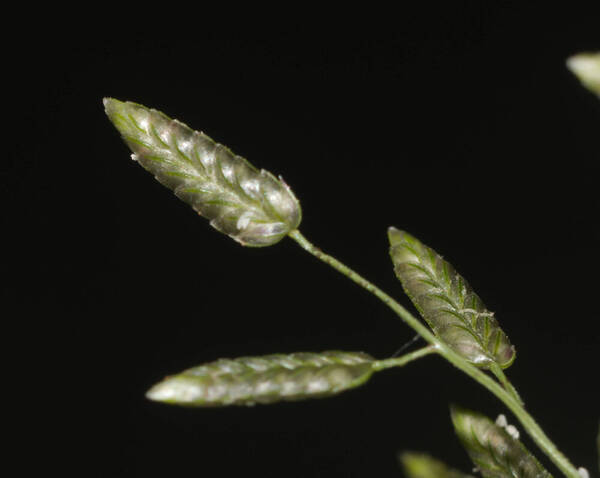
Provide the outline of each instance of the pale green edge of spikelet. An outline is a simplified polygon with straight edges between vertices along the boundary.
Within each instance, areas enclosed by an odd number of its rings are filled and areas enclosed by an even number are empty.
[[[583,85],[600,97],[600,52],[591,52],[589,53],[582,53],[574,55],[568,58],[567,62],[567,66],[572,73],[576,75]]]
[[[434,458],[427,454],[416,452],[406,451],[399,454],[399,459],[403,467],[406,478],[474,478],[473,476],[460,472],[449,467],[441,461]]]

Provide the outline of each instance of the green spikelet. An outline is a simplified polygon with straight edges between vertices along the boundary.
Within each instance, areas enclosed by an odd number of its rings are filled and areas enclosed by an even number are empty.
[[[474,464],[480,471],[484,478],[553,478],[522,444],[519,440],[509,435],[505,429],[496,424],[483,415],[456,407],[452,407],[451,415],[455,430],[459,438]]]
[[[269,403],[332,396],[345,390],[359,386],[368,380],[373,372],[372,365],[374,359],[367,354],[354,352],[327,351],[320,353],[294,353],[289,355],[277,354],[258,357],[245,357],[234,359],[224,359],[189,369],[179,374],[167,378],[150,389],[146,395],[151,400],[180,405],[202,407],[236,405],[253,405],[257,403]]]
[[[265,170],[258,170],[242,157],[235,155],[224,146],[216,143],[203,133],[194,131],[179,121],[171,119],[162,113],[134,103],[105,98],[104,102],[106,113],[133,153],[132,158],[155,176],[157,180],[174,191],[175,195],[190,205],[201,215],[209,219],[212,226],[246,246],[268,246],[277,242],[298,226],[301,220],[300,206],[289,186]]]
[[[423,244],[410,234],[392,227],[388,232],[391,247],[390,252],[397,276],[407,294],[437,336],[459,354],[472,363],[483,368],[490,368],[494,363],[503,368],[510,366],[515,358],[515,350],[491,312],[487,310],[482,301],[465,280],[453,267],[433,250]]]

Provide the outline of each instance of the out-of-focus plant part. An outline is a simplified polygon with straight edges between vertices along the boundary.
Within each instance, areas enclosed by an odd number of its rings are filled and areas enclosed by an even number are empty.
[[[600,97],[600,52],[595,52],[593,53],[581,53],[570,57],[567,61],[567,66],[589,90],[595,93]]]
[[[299,225],[301,218],[301,210],[298,201],[286,183],[264,170],[258,170],[242,157],[235,155],[223,145],[216,143],[203,133],[195,131],[177,120],[173,120],[160,112],[132,102],[123,102],[110,98],[104,98],[105,112],[133,153],[132,158],[154,175],[159,182],[173,190],[178,197],[189,204],[200,214],[209,219],[212,226],[244,245],[251,246],[266,246],[274,244]]]
[[[451,410],[451,415],[455,430],[461,442],[475,465],[479,470],[484,478],[551,478],[551,476],[523,445],[520,441],[513,437],[502,427],[496,424],[483,415],[454,406]]]
[[[426,454],[411,452],[404,452],[399,455],[399,459],[403,467],[406,478],[474,478],[473,476],[451,469],[442,462]]]
[[[327,351],[320,353],[294,353],[289,355],[277,354],[258,357],[243,357],[235,359],[224,359],[189,369],[179,374],[167,378],[150,389],[146,396],[152,400],[179,405],[200,407],[236,405],[253,405],[257,403],[269,403],[331,396],[360,385],[367,381],[373,372],[374,359],[367,354],[356,352]]]
[[[387,231],[391,247],[390,252],[395,272],[408,296],[437,336],[463,357],[478,367],[489,368],[495,363],[502,368],[510,366],[515,358],[515,350],[491,312],[487,310],[483,303],[464,278],[458,274],[453,267],[432,249],[426,246],[410,234],[392,227]]]

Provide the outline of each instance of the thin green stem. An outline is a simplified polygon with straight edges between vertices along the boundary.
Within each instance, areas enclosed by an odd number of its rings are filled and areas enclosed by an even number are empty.
[[[437,345],[440,343],[430,330],[404,308],[393,299],[370,282],[333,257],[326,254],[312,244],[296,229],[288,235],[300,244],[299,245],[322,261],[334,268],[377,297],[389,307],[407,323],[412,328],[417,332],[431,345]]]
[[[490,368],[491,372],[495,375],[502,385],[513,397],[520,405],[524,407],[524,403],[516,389],[509,380],[504,373],[504,372],[500,366],[494,363]]]
[[[377,361],[374,362],[372,367],[375,371],[379,371],[384,369],[396,367],[401,367],[412,361],[416,360],[427,355],[437,352],[437,347],[430,345],[407,354],[400,357],[396,357]]]
[[[513,395],[512,390],[510,392],[482,371],[468,362],[436,337],[427,327],[393,299],[370,282],[348,267],[333,257],[326,254],[309,242],[297,229],[288,234],[293,239],[304,249],[343,274],[362,287],[373,294],[389,307],[408,325],[423,337],[438,353],[455,366],[486,388],[508,407],[514,414],[537,445],[568,478],[581,478],[577,470],[567,458],[547,436],[533,418],[524,408],[520,400]],[[506,380],[504,384],[510,384],[502,371],[502,375]],[[509,389],[514,389],[511,384]]]

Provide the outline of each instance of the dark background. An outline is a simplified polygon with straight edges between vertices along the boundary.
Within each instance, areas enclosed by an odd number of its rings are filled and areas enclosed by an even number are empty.
[[[300,228],[308,238],[408,305],[389,263],[386,229],[390,224],[409,231],[449,259],[472,284],[517,347],[518,357],[508,373],[541,425],[576,465],[596,470],[595,443],[598,421],[598,198],[600,104],[565,68],[565,58],[579,51],[600,49],[600,15],[585,4],[516,6],[508,3],[453,2],[451,6],[403,6],[397,11],[339,11],[331,17],[302,5],[263,11],[194,12],[180,5],[160,5],[150,19],[111,10],[85,13],[39,12],[40,25],[26,24],[5,55],[12,137],[3,139],[8,154],[2,163],[7,274],[2,299],[8,310],[6,341],[19,347],[9,363],[25,383],[16,399],[26,405],[23,445],[46,450],[22,467],[41,461],[47,469],[89,477],[171,476],[400,477],[395,454],[403,449],[424,450],[466,471],[472,467],[453,434],[447,407],[452,402],[495,416],[506,409],[493,397],[441,359],[430,357],[405,368],[378,374],[366,386],[331,399],[232,409],[178,409],[147,402],[143,392],[165,375],[221,357],[335,349],[362,350],[383,359],[414,336],[384,305],[286,239],[270,249],[246,249],[214,230],[134,162],[102,110],[102,96],[135,101],[160,110],[215,138],[260,167],[284,176],[300,199],[305,217]],[[526,437],[525,441],[544,463],[548,462]]]

